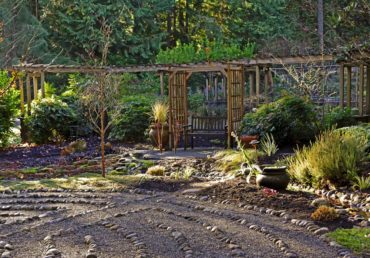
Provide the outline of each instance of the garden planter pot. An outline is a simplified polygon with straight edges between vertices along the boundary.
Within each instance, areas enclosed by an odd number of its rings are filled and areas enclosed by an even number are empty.
[[[164,149],[168,146],[169,138],[169,128],[168,124],[163,124],[165,125],[159,124],[151,124],[150,127],[149,136],[154,147],[159,147],[160,140],[162,140],[162,149]],[[163,129],[162,131],[162,127],[163,125]]]
[[[290,178],[286,170],[287,169],[284,165],[284,167],[267,167],[263,168],[262,173],[258,175],[257,174],[256,180],[257,186],[261,187],[265,187],[277,190],[285,190],[290,180]]]
[[[258,140],[259,136],[257,135],[241,135],[240,138],[240,140],[244,148],[250,148],[253,147],[249,144],[254,140]]]

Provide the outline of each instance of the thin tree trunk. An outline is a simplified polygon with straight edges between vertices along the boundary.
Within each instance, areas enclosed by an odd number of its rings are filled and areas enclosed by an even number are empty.
[[[104,78],[101,78],[100,83],[100,108],[100,128],[101,148],[101,160],[102,176],[104,177],[106,176],[105,161],[105,119],[104,102]]]
[[[186,0],[185,9],[185,32],[188,39],[189,39],[189,34],[188,36],[189,30],[189,0]]]
[[[104,126],[104,111],[100,112],[101,128],[100,128],[101,146],[101,158],[102,176],[104,177],[106,176],[105,161],[105,142],[104,137],[105,139]]]
[[[320,40],[320,51],[322,55],[324,52],[324,16],[323,11],[324,13],[323,6],[323,0],[318,0],[317,8],[318,14],[317,12],[318,22],[318,32]]]
[[[171,17],[172,15],[172,11],[170,10],[167,15],[167,47],[171,47],[172,45],[172,21]]]

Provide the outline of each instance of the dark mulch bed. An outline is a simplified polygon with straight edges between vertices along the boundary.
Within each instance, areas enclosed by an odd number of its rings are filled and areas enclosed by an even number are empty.
[[[153,178],[149,180],[144,180],[144,181],[137,185],[135,185],[135,187],[148,190],[162,191],[165,192],[173,192],[186,188],[191,184],[189,183],[199,182],[200,180],[199,179],[183,180],[176,180],[168,178],[161,178],[155,179],[157,178]]]
[[[20,169],[28,167],[42,167],[47,166],[53,164],[64,164],[71,163],[82,158],[88,159],[96,157],[100,155],[100,151],[99,146],[100,140],[96,137],[92,137],[83,139],[87,142],[87,150],[83,152],[74,153],[70,155],[66,156],[61,156],[61,151],[63,147],[67,146],[70,142],[66,142],[61,145],[52,144],[48,144],[33,146],[21,146],[7,149],[0,151],[0,169],[5,170],[9,170]]]
[[[235,205],[246,204],[255,205],[260,207],[271,208],[277,210],[286,210],[293,218],[302,219],[310,219],[310,215],[316,209],[309,204],[318,196],[307,192],[293,191],[279,191],[275,196],[270,196],[264,193],[263,189],[259,189],[255,186],[247,183],[242,179],[235,179],[205,189],[198,193],[199,196],[209,195],[213,201],[219,201],[228,200]],[[345,228],[349,228],[353,227],[353,224],[349,222],[344,218],[339,218],[338,220],[331,222],[317,222],[316,224],[333,229],[340,227]]]

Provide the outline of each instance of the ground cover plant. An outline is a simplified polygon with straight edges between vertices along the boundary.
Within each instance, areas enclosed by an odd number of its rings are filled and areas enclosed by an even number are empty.
[[[366,254],[370,253],[370,229],[368,228],[355,228],[351,229],[338,229],[332,232],[328,233],[328,236],[333,239],[340,244],[357,252],[362,253],[366,253]]]
[[[2,180],[0,183],[0,190],[10,189],[11,190],[22,190],[53,189],[67,189],[80,190],[93,189],[98,190],[121,189],[137,184],[144,181],[145,177],[142,175],[125,175],[124,177],[121,175],[107,175],[106,177],[102,177],[99,172],[99,168],[95,172],[85,173],[79,175],[73,176],[66,178],[47,178],[36,180],[28,180],[16,181]]]

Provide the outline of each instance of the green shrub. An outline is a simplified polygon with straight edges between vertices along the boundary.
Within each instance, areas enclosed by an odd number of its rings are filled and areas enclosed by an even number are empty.
[[[112,128],[110,133],[109,138],[113,140],[128,141],[143,141],[145,138],[145,130],[149,127],[150,119],[151,105],[154,101],[154,99],[150,99],[146,97],[140,96],[131,96],[123,99],[122,103],[123,107],[120,114],[117,119],[113,121]]]
[[[356,120],[353,117],[350,108],[345,108],[343,109],[339,107],[336,107],[330,112],[324,115],[323,121],[324,123],[324,128],[329,129],[333,127],[339,128],[354,125],[356,124]]]
[[[318,130],[317,129],[317,119],[313,110],[313,105],[310,103],[298,97],[287,95],[277,101],[263,105],[254,113],[249,113],[244,116],[240,130],[241,134],[254,135],[258,134],[262,137],[268,133],[272,135],[277,143],[278,144],[307,142],[313,139]]]
[[[74,111],[64,102],[54,97],[46,98],[39,100],[33,102],[32,113],[27,119],[27,127],[29,131],[31,140],[37,144],[56,141],[61,138],[67,138],[70,134],[70,126],[76,122],[76,115]]]
[[[11,129],[13,125],[15,116],[16,116],[19,104],[18,91],[13,88],[6,89],[10,81],[10,79],[5,71],[1,71],[0,74],[0,147],[4,147],[8,145],[10,136],[12,135]]]
[[[363,161],[366,156],[365,147],[368,140],[364,137],[356,137],[348,133],[341,133],[333,130],[322,133],[313,144],[304,147],[295,151],[295,156],[289,160],[289,171],[293,178],[304,184],[319,186],[332,185],[336,186],[347,185],[353,178],[353,171],[357,171],[358,166],[362,160]]]
[[[189,106],[189,110],[193,111],[194,112],[198,110],[198,108],[204,105],[204,95],[201,93],[193,93],[195,94],[191,94],[188,98]]]

